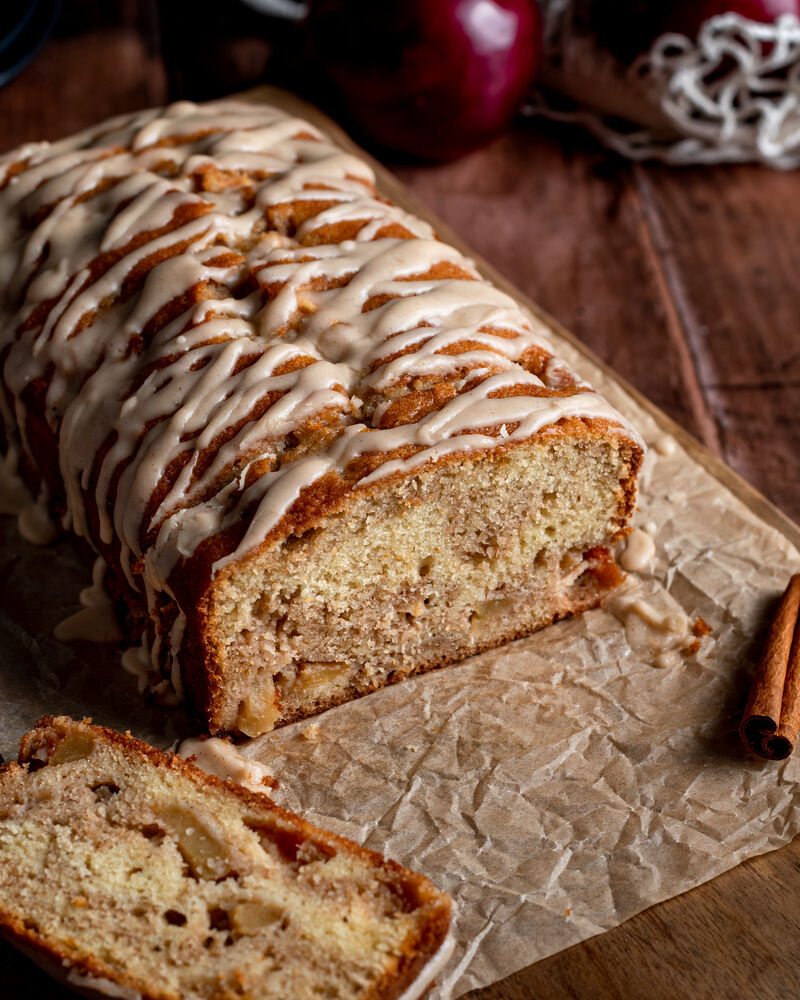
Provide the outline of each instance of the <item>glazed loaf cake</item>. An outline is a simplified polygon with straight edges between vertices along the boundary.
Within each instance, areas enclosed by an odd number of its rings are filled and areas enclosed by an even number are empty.
[[[326,996],[343,1000],[386,1000],[420,996],[448,955],[451,901],[424,878],[278,808],[265,796],[208,775],[188,762],[113,731],[61,717],[43,719],[22,740],[19,761],[0,770],[0,932],[75,989],[132,1000],[308,1000]]]
[[[627,530],[642,453],[641,439],[618,413],[553,354],[541,328],[424,223],[381,198],[367,164],[335,147],[312,125],[261,104],[223,102],[201,106],[186,103],[118,118],[63,141],[24,146],[0,160],[0,262],[3,411],[7,454],[46,511],[84,539],[108,565],[107,585],[126,610],[130,635],[143,634],[156,690],[168,682],[187,695],[211,731],[255,735],[421,671],[458,660],[597,604],[619,578],[607,547]]]

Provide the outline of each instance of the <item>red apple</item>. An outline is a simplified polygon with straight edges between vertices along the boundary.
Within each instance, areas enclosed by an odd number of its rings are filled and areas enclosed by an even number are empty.
[[[310,38],[312,55],[350,120],[375,143],[404,153],[436,160],[452,159],[487,142],[507,126],[538,68],[541,51],[541,24],[535,0],[313,0],[306,26]]]

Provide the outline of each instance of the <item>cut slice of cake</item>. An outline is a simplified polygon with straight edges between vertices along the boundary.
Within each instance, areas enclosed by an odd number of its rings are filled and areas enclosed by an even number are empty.
[[[316,127],[273,108],[246,102],[181,103],[109,121],[58,143],[27,145],[0,160],[0,357],[5,392],[0,397],[6,446],[39,503],[88,542],[108,566],[107,584],[125,610],[131,639],[141,635],[152,665],[152,685],[185,693],[210,731],[255,735],[419,672],[449,663],[595,605],[620,578],[607,549],[628,529],[643,443],[624,418],[553,353],[544,326],[481,277],[472,262],[437,238],[429,226],[381,198],[370,166],[335,146]]]
[[[209,775],[174,754],[163,753],[127,735],[63,717],[47,717],[22,739],[19,761],[0,769],[0,932],[73,988],[133,1000],[320,1000],[386,1000],[420,996],[447,958],[451,904],[427,879],[277,807],[265,796]]]

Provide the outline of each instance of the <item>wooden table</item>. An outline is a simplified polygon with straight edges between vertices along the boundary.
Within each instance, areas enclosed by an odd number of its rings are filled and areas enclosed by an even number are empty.
[[[397,174],[471,245],[665,411],[795,520],[800,512],[800,177],[748,166],[675,169],[630,164],[602,150],[577,131],[524,121],[489,147],[448,166],[391,165]],[[214,6],[204,0],[169,0],[161,10],[155,0],[73,0],[65,6],[55,37],[21,76],[0,91],[0,151],[27,140],[57,137],[112,114],[181,97],[206,99],[246,88],[265,78],[291,85],[291,70],[278,34],[233,0]],[[800,842],[745,864],[706,885],[642,913],[621,926],[469,996],[483,1000],[580,997],[628,1000],[714,996],[717,1000],[800,996],[796,970],[800,961]],[[68,995],[0,945],[0,994],[59,998]]]

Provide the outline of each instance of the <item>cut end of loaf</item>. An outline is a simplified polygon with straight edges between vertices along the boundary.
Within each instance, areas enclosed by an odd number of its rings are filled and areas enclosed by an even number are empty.
[[[187,762],[112,731],[63,718],[47,719],[23,739],[20,761],[0,771],[0,932],[45,964],[53,963],[72,985],[91,986],[103,980],[117,988],[113,995],[174,1000],[190,996],[205,1000],[333,997],[378,1000],[398,996],[417,976],[447,936],[451,903],[425,879],[277,808],[268,799],[204,774]]]
[[[238,564],[211,589],[209,627],[221,673],[204,709],[212,729],[256,735],[286,722],[302,718],[401,679],[461,659],[533,631],[559,619],[597,605],[622,578],[605,548],[623,532],[634,502],[633,478],[641,456],[637,447],[624,437],[609,435],[596,426],[580,423],[569,431],[555,430],[488,456],[455,459],[365,493],[343,510],[257,557]]]

